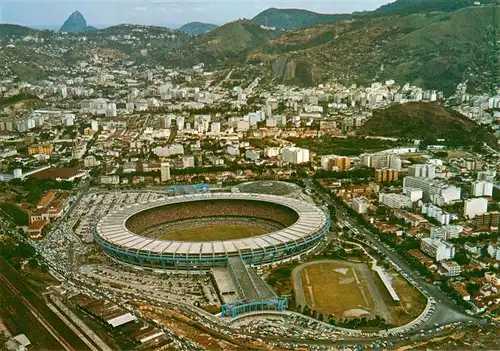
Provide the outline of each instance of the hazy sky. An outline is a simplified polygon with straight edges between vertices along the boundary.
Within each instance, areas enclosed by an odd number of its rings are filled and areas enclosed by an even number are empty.
[[[308,1],[288,0],[275,1],[263,0],[187,0],[181,1],[175,0],[16,0],[0,0],[0,22],[20,24],[30,26],[49,25],[47,26],[61,25],[68,16],[75,10],[82,12],[89,25],[102,26],[123,23],[145,24],[170,26],[179,25],[194,21],[222,24],[240,18],[251,18],[263,10],[270,7],[285,8],[300,8],[323,13],[342,13],[374,9],[393,0],[312,0]]]

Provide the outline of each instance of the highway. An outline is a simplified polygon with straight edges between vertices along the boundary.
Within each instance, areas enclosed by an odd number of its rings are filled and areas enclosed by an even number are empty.
[[[403,272],[408,275],[425,294],[436,301],[436,307],[435,311],[429,319],[421,325],[420,329],[425,330],[435,327],[436,325],[441,326],[456,322],[475,321],[476,319],[461,311],[453,301],[434,285],[428,283],[409,266],[404,259],[401,258],[398,253],[383,243],[368,230],[349,215],[347,213],[344,208],[339,208],[327,193],[316,185],[312,180],[308,179],[304,181],[308,187],[315,189],[316,193],[329,205],[336,207],[336,212],[337,220],[347,226],[356,233],[359,233],[364,239],[364,243],[369,246],[378,250],[380,254],[384,255],[392,261]]]

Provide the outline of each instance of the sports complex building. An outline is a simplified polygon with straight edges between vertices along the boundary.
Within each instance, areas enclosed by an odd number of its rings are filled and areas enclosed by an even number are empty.
[[[204,193],[169,197],[152,202],[135,204],[122,208],[103,217],[96,227],[95,240],[107,255],[121,262],[150,269],[191,271],[211,269],[222,299],[226,304],[223,308],[223,313],[233,316],[254,309],[266,309],[283,310],[287,301],[276,296],[250,267],[271,265],[298,258],[315,248],[330,228],[330,218],[322,209],[305,202],[280,196],[244,193]]]

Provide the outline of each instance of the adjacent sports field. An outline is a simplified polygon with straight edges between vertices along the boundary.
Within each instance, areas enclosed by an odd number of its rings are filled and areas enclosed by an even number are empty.
[[[301,285],[305,299],[306,304],[311,308],[322,314],[326,317],[332,313],[335,319],[368,317],[372,314],[374,307],[374,303],[370,292],[361,271],[348,265],[344,265],[336,263],[328,263],[320,262],[316,264],[309,265],[302,270],[300,274]]]
[[[214,225],[202,227],[195,227],[176,230],[165,234],[158,237],[158,239],[163,240],[192,241],[202,242],[207,241],[215,241],[231,239],[239,239],[251,237],[264,234],[267,232],[264,228],[251,226],[235,225],[224,224],[222,225]]]

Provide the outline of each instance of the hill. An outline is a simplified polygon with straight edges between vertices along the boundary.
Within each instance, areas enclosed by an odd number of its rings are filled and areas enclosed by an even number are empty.
[[[88,25],[83,15],[78,11],[74,11],[66,20],[61,27],[59,31],[61,32],[74,33],[78,33],[92,31],[97,29]]]
[[[208,33],[194,37],[184,45],[178,51],[170,51],[157,58],[158,60],[165,61],[172,65],[176,66],[183,67],[202,62],[208,65],[223,65],[240,64],[244,62],[249,52],[266,42],[279,36],[282,32],[277,30],[267,30],[262,28],[249,20],[238,20],[224,25],[213,30]]]
[[[252,20],[256,24],[268,27],[272,27],[285,30],[294,30],[311,26],[323,23],[331,23],[340,20],[350,19],[353,16],[349,14],[323,14],[300,9],[284,9],[270,8],[255,16]]]
[[[32,36],[42,38],[46,38],[54,36],[54,34],[52,31],[44,30],[40,30],[34,29],[19,25],[11,24],[0,24],[0,42],[7,41],[12,38],[28,36]]]
[[[384,15],[391,14],[406,15],[416,13],[423,13],[436,11],[439,12],[452,12],[468,6],[472,6],[478,0],[396,0],[396,1],[383,5],[374,11],[368,14],[371,15]],[[488,0],[479,1],[484,4],[489,3],[494,3],[495,0],[492,1]]]
[[[490,131],[478,125],[464,116],[454,111],[449,110],[442,106],[431,103],[409,103],[400,105],[394,105],[386,109],[375,110],[372,117],[356,133],[360,135],[373,136],[398,137],[412,139],[419,139],[433,143],[438,139],[445,139],[446,144],[452,146],[474,146],[485,142],[492,146],[496,145],[496,138]]]
[[[20,95],[15,95],[8,98],[0,98],[0,110],[3,110],[4,108],[8,108],[12,110],[22,110],[33,109],[39,107],[43,105],[43,103],[37,96],[29,94],[18,94]]]
[[[178,30],[184,33],[192,35],[196,35],[205,34],[218,27],[217,25],[199,22],[190,22],[180,27]]]
[[[448,13],[429,12],[406,15],[391,15],[376,17],[364,17],[297,30],[270,41],[250,53],[248,60],[268,63],[273,69],[276,79],[283,82],[307,85],[316,84],[330,77],[338,79],[345,83],[368,84],[375,80],[395,79],[399,82],[409,82],[426,89],[444,90],[448,94],[454,91],[457,84],[468,79],[472,91],[484,91],[490,89],[492,84],[497,81],[496,76],[498,69],[495,51],[496,34],[500,29],[500,6],[482,6],[464,8]]]

